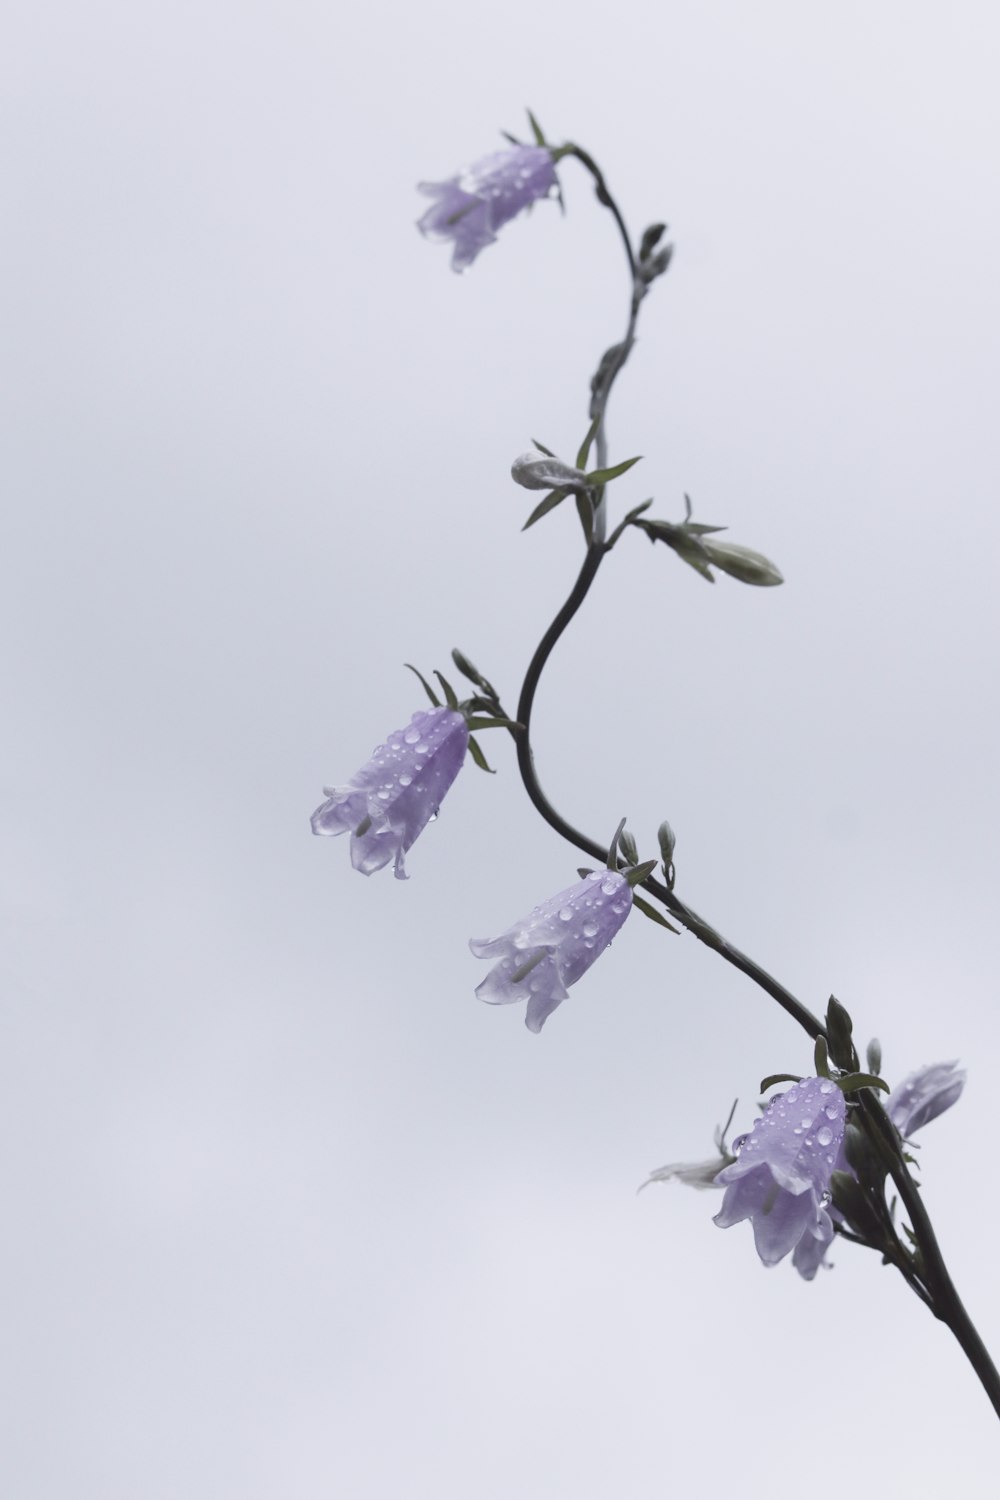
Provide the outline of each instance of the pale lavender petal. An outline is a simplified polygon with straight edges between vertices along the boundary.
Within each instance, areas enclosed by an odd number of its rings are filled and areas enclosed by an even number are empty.
[[[459,272],[474,261],[480,250],[495,240],[497,230],[533,202],[548,195],[557,181],[551,153],[542,146],[515,146],[489,154],[456,176],[443,182],[418,184],[420,191],[436,200],[418,222],[418,227],[425,236],[453,241],[452,267]]]
[[[834,1238],[834,1225],[830,1214],[825,1208],[820,1208],[817,1220],[809,1226],[800,1239],[793,1253],[792,1264],[803,1278],[809,1281],[813,1280]]]
[[[528,915],[494,940],[470,940],[470,948],[476,957],[498,960],[485,980],[477,987],[476,994],[488,1003],[501,1004],[523,999],[528,1001],[526,1025],[536,1032],[574,984],[606,949],[626,919],[632,906],[632,890],[624,876],[606,869],[590,875],[532,910]]]
[[[830,1177],[838,1162],[844,1136],[846,1109],[843,1094],[830,1079],[810,1078],[773,1098],[748,1135],[733,1145],[738,1158],[719,1173],[715,1181],[727,1189],[716,1223],[723,1229],[750,1217],[757,1250],[764,1265],[774,1265],[792,1250],[797,1250],[796,1267],[809,1280],[822,1260],[833,1229],[827,1211]]]
[[[441,707],[415,713],[406,729],[393,732],[345,787],[329,790],[328,800],[312,815],[313,833],[333,836],[351,830],[351,856],[353,867],[368,876],[394,860],[396,878],[406,878],[403,857],[438,809],[464,761],[468,743],[468,728],[462,713]]]
[[[902,1137],[906,1138],[953,1105],[961,1095],[968,1074],[954,1061],[922,1067],[909,1074],[889,1095],[885,1106],[890,1118]]]

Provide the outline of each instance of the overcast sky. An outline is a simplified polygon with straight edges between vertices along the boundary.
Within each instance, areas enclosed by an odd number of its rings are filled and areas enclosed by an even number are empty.
[[[648,858],[663,817],[677,830],[678,893],[818,1011],[832,990],[882,1047],[891,1082],[923,1062],[961,1057],[970,1070],[965,1098],[920,1137],[924,1194],[961,1293],[995,1355],[1000,1352],[992,1093],[1000,1052],[996,967],[998,492],[1000,22],[992,5],[513,1],[488,11],[443,0],[345,7],[294,0],[11,1],[0,51],[2,506],[3,823],[0,917],[2,1175],[0,1489],[11,1500],[652,1500],[674,1492],[762,1500],[796,1481],[832,1497],[861,1475],[867,1493],[994,1495],[997,1421],[952,1337],[872,1253],[841,1244],[814,1284],[758,1264],[749,1227],[715,1228],[716,1196],[638,1185],[661,1162],[704,1156],[734,1097],[747,1130],[763,1074],[812,1068],[807,1040],[760,991],[698,944],[636,917],[538,1035],[472,995],[486,969],[467,950],[572,880],[579,859],[529,808],[505,737],[485,739],[495,778],[468,766],[409,858],[410,882],[353,873],[346,842],[311,838],[308,814],[423,702],[403,662],[441,669],[460,645],[513,705],[528,657],[576,576],[581,540],[569,506],[522,536],[530,501],[508,472],[531,436],[570,456],[585,429],[588,377],[628,310],[621,246],[577,163],[560,169],[568,213],[542,203],[458,278],[445,248],[419,238],[417,181],[446,178],[537,112],[553,140],[576,139],[599,160],[633,230],[667,219],[677,256],[652,293],[608,418],[612,459],[645,455],[611,493],[612,520],[650,494],[666,519],[694,513],[775,560],[785,587],[712,586],[636,534],[616,549],[542,683],[534,728],[540,777],[566,815],[603,840],[626,813]]]

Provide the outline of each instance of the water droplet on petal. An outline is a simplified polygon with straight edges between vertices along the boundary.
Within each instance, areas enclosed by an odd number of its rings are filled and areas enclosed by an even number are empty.
[[[823,1079],[819,1085],[819,1092],[824,1095],[832,1092],[835,1086],[831,1080],[827,1079]]]
[[[410,785],[412,781],[412,777],[409,775],[404,773],[399,776],[399,786],[406,787]]]
[[[560,921],[567,922],[572,920],[573,914],[572,908],[568,906],[563,906],[558,913]]]
[[[406,744],[411,745],[416,744],[421,738],[419,730],[412,727],[405,731],[404,738]]]
[[[824,1111],[828,1119],[834,1120],[838,1118],[839,1112],[835,1105],[828,1105]]]
[[[591,920],[587,920],[582,927],[582,931],[585,937],[592,938],[597,934],[598,930],[597,924]]]
[[[828,1127],[824,1126],[818,1130],[816,1138],[819,1144],[824,1147],[829,1145],[833,1138],[833,1133]]]

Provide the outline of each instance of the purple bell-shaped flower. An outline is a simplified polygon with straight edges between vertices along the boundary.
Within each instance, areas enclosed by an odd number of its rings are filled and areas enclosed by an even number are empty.
[[[443,707],[415,712],[407,728],[393,732],[343,788],[324,788],[328,798],[312,815],[311,823],[314,834],[335,836],[350,830],[352,865],[367,876],[394,860],[394,876],[405,880],[404,855],[439,808],[440,803],[462,767],[469,741],[468,723],[460,712]]]
[[[812,1279],[833,1236],[833,1224],[828,1211],[830,1177],[837,1165],[845,1127],[846,1110],[843,1093],[829,1078],[807,1078],[771,1100],[749,1134],[733,1144],[738,1159],[720,1172],[715,1182],[726,1189],[722,1207],[713,1222],[724,1228],[751,1218],[757,1251],[764,1265],[772,1266],[793,1250],[795,1266],[806,1279]]]
[[[491,153],[445,182],[419,184],[419,191],[436,200],[418,222],[417,228],[427,237],[449,240],[453,243],[452,268],[460,272],[473,263],[479,252],[497,238],[497,230],[536,200],[546,197],[557,183],[551,152],[546,147],[519,145]]]
[[[505,1004],[527,999],[526,1026],[537,1033],[574,984],[606,949],[627,918],[633,903],[632,889],[625,875],[606,869],[591,874],[537,907],[494,940],[470,940],[470,949],[477,958],[498,960],[476,992],[480,999],[492,1004]]]

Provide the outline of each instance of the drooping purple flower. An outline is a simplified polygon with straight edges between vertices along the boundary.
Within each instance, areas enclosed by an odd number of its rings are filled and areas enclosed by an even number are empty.
[[[569,989],[607,948],[632,909],[632,889],[624,875],[607,869],[593,873],[533,909],[531,913],[493,940],[470,940],[470,949],[477,958],[498,960],[475,992],[486,1003],[505,1004],[527,999],[526,1026],[539,1033],[546,1019],[567,995]]]
[[[890,1093],[884,1107],[902,1137],[911,1137],[914,1132],[949,1108],[959,1099],[968,1076],[956,1061],[924,1066],[913,1071]]]
[[[459,272],[471,265],[480,251],[495,240],[497,230],[535,201],[548,195],[557,182],[551,151],[544,147],[519,145],[491,153],[445,182],[419,184],[419,191],[436,200],[418,222],[418,228],[425,236],[453,241],[452,268]]]
[[[846,1117],[844,1096],[834,1082],[824,1078],[808,1078],[772,1099],[748,1135],[733,1143],[738,1159],[719,1173],[716,1182],[726,1189],[723,1205],[713,1222],[723,1228],[751,1218],[757,1251],[764,1265],[772,1266],[794,1249],[794,1266],[807,1280],[813,1277],[833,1236],[833,1223],[828,1212],[830,1176],[838,1164]]]
[[[464,715],[446,707],[415,712],[408,726],[391,734],[385,743],[376,747],[369,761],[341,788],[323,788],[328,798],[312,815],[311,823],[314,834],[335,836],[351,830],[351,858],[354,868],[367,876],[394,860],[395,878],[405,879],[404,856],[435,813],[463,764],[470,736]]]

